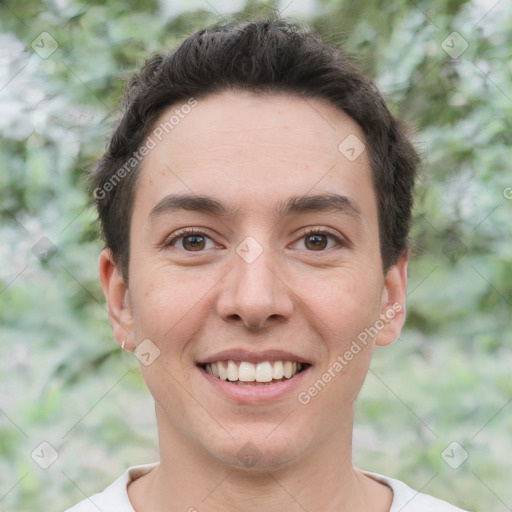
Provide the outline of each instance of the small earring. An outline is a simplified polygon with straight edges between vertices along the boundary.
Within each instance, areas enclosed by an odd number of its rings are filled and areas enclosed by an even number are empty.
[[[126,339],[127,338],[125,338],[122,343],[121,345],[121,349],[124,350]]]

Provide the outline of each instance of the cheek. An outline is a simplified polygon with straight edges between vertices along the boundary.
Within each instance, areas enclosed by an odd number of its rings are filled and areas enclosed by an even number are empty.
[[[306,277],[301,282],[303,300],[315,314],[330,330],[331,339],[334,334],[344,340],[358,335],[361,330],[373,324],[379,315],[383,285],[383,279],[373,272],[355,266],[329,270],[324,276]]]
[[[217,280],[209,279],[205,276],[195,277],[185,270],[173,271],[168,268],[162,267],[150,270],[144,274],[142,270],[140,275],[144,275],[144,279],[133,282],[133,312],[136,335],[138,339],[148,338],[155,342],[162,351],[181,348],[179,342],[190,338],[195,330],[200,324],[200,318],[208,301],[208,292],[213,289]]]

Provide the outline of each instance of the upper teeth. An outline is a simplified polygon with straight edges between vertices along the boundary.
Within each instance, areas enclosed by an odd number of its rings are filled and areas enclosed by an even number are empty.
[[[302,364],[290,361],[269,361],[261,362],[256,365],[246,361],[238,362],[231,360],[227,361],[220,361],[206,364],[205,367],[206,372],[223,380],[249,382],[270,382],[274,379],[290,378],[302,369]]]

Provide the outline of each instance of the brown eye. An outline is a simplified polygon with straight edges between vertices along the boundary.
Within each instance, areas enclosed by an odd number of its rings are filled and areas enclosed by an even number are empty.
[[[165,243],[165,247],[171,247],[189,252],[201,252],[212,247],[214,244],[210,237],[201,231],[193,229],[186,229],[175,234],[170,240]],[[209,242],[211,246],[207,246]]]
[[[312,234],[305,237],[305,244],[308,249],[317,250],[322,250],[326,248],[328,243],[327,235],[323,234]]]
[[[320,228],[311,228],[302,233],[301,242],[302,248],[310,252],[326,252],[331,249],[347,247],[346,241],[335,234]]]
[[[182,238],[182,245],[184,249],[194,251],[200,250],[204,249],[205,243],[205,238],[201,235],[189,235]]]

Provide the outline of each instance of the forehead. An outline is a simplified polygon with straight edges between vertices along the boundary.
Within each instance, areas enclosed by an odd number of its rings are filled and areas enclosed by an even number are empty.
[[[152,148],[142,163],[135,200],[135,209],[143,210],[147,217],[152,208],[168,194],[181,193],[213,196],[224,199],[240,216],[251,211],[258,213],[268,209],[275,212],[276,204],[285,202],[289,197],[316,193],[338,193],[353,197],[354,203],[370,199],[369,205],[362,204],[362,209],[375,210],[369,163],[362,130],[355,121],[325,100],[301,98],[284,94],[260,95],[243,92],[228,91],[201,99],[192,108],[186,103],[174,105],[163,112],[150,134]]]

